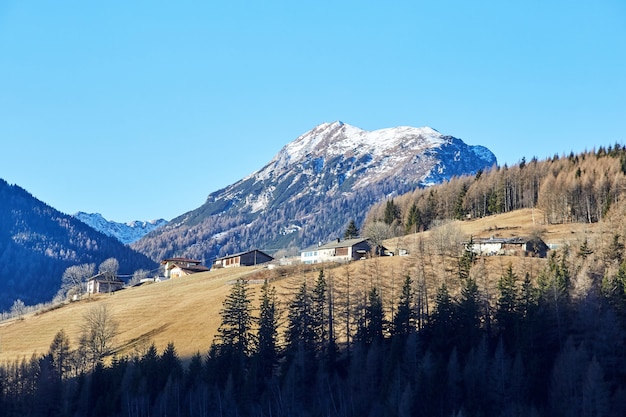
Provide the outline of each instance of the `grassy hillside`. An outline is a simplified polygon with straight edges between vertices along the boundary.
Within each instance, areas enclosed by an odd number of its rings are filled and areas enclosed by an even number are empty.
[[[263,274],[283,277],[274,282],[280,299],[283,322],[286,315],[286,302],[304,278],[312,280],[319,274],[314,268],[307,271],[299,267],[269,271],[253,267],[217,270],[182,278],[130,288],[108,295],[98,295],[86,300],[75,302],[45,313],[26,315],[23,320],[12,320],[0,323],[0,362],[47,352],[55,334],[63,328],[74,346],[80,335],[82,318],[89,309],[101,303],[106,304],[119,324],[119,332],[114,344],[119,355],[143,352],[152,341],[161,352],[168,342],[174,342],[180,357],[187,358],[198,351],[205,353],[209,348],[220,322],[222,302],[231,289],[227,282],[240,278]],[[452,292],[458,289],[455,259],[450,257],[441,258],[432,251],[419,253],[419,242],[428,241],[436,231],[390,239],[386,244],[390,249],[397,247],[410,249],[410,256],[377,258],[326,269],[326,276],[337,288],[337,308],[341,310],[342,296],[349,276],[352,299],[359,299],[372,284],[381,287],[386,310],[391,311],[401,280],[407,274],[416,277],[423,266],[430,298],[434,297],[435,289],[445,279]],[[544,219],[538,212],[527,209],[465,222],[454,222],[453,226],[465,236],[488,237],[526,236],[533,233],[541,233],[547,243],[579,242],[586,237],[591,241],[600,237],[605,224],[542,225],[537,219]],[[510,262],[516,270],[538,271],[545,265],[546,259],[507,257],[484,257],[474,269],[483,276],[478,282],[488,294],[495,294],[495,284]],[[251,285],[250,292],[256,305],[260,285]],[[340,340],[342,329],[339,324],[337,331]]]

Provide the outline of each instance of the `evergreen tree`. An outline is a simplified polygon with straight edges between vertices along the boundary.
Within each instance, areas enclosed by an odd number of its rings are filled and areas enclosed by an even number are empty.
[[[311,298],[307,286],[306,281],[304,281],[293,299],[289,304],[288,311],[288,320],[285,338],[287,343],[286,352],[288,356],[294,355],[299,349],[311,355],[315,354],[315,333],[313,330],[313,321],[311,307]]]
[[[408,213],[406,222],[405,231],[407,233],[415,232],[415,233],[419,231],[422,226],[422,220],[420,211],[415,202],[414,201],[410,208]]]
[[[560,351],[566,338],[566,331],[568,327],[570,278],[569,271],[565,262],[568,250],[564,250],[559,258],[556,252],[552,252],[548,261],[548,265],[540,274],[537,280],[537,305],[535,314],[529,316],[528,321],[535,319],[533,324],[532,354],[537,359],[536,368],[545,368],[554,358],[555,354]],[[541,382],[532,381],[540,389]]]
[[[465,246],[463,253],[458,263],[459,267],[459,277],[462,281],[468,279],[470,275],[470,271],[476,259],[476,255],[473,250],[473,237],[470,238],[469,242]]]
[[[540,296],[545,299],[549,299],[565,301],[569,296],[570,285],[571,281],[569,269],[566,262],[568,254],[567,247],[559,258],[556,251],[551,252],[548,263],[548,267],[542,271],[537,280],[538,288]]]
[[[70,359],[71,355],[69,338],[62,328],[55,336],[51,344],[48,354],[50,357],[50,362],[51,366],[58,378],[62,380],[70,369]]]
[[[620,234],[614,234],[611,243],[607,248],[605,253],[605,257],[608,262],[614,262],[620,264],[623,260],[624,244],[620,240]]]
[[[460,347],[467,349],[477,345],[480,339],[480,326],[482,313],[479,290],[475,279],[470,277],[462,281],[460,297],[456,305],[457,315],[457,333]],[[461,353],[468,351],[462,349]]]
[[[438,289],[435,298],[435,303],[432,314],[430,315],[428,328],[432,338],[431,343],[435,345],[435,350],[442,350],[446,351],[453,346],[455,342],[453,337],[455,330],[455,310],[453,300],[444,282]]]
[[[313,324],[311,295],[305,280],[289,304],[288,311],[288,322],[285,336],[286,342],[285,354],[286,358],[283,371],[286,393],[299,401],[297,409],[309,406],[309,402],[313,392],[308,390],[301,390],[297,387],[312,385],[317,372],[318,365],[316,355],[316,335]]]
[[[278,331],[278,313],[276,305],[276,291],[274,287],[270,287],[266,279],[261,290],[261,298],[259,318],[258,340],[256,350],[256,354],[257,362],[260,364],[262,376],[271,376],[272,370],[278,359],[277,343]]]
[[[368,304],[366,308],[365,315],[367,325],[365,343],[371,343],[375,341],[380,341],[383,339],[384,319],[383,302],[380,293],[376,287],[373,287],[370,291],[368,297]]]
[[[401,212],[400,211],[400,207],[395,204],[393,199],[387,201],[384,213],[383,221],[388,225],[390,225],[395,221],[400,219]]]
[[[327,284],[323,270],[320,271],[311,295],[311,331],[313,332],[314,338],[315,350],[320,353],[326,346],[328,335],[328,329],[326,316],[328,302],[327,293]]]
[[[412,286],[413,283],[411,277],[407,275],[403,283],[396,311],[393,318],[392,327],[393,335],[408,335],[415,327],[415,315],[413,307],[414,299],[414,292]]]
[[[250,354],[252,345],[252,338],[251,334],[252,320],[250,301],[248,294],[248,285],[246,281],[242,279],[238,279],[233,285],[229,294],[223,302],[223,308],[220,313],[222,318],[221,324],[218,329],[219,350],[227,350],[238,356],[245,356]]]
[[[467,213],[464,207],[464,200],[467,193],[468,188],[467,184],[463,184],[461,190],[458,195],[454,203],[453,213],[453,218],[459,220],[463,220]]]
[[[171,378],[178,380],[182,379],[184,373],[183,370],[182,363],[179,357],[173,342],[169,342],[159,359],[159,369],[162,377],[161,381],[164,386],[168,379]]]
[[[354,220],[350,220],[350,221],[344,233],[344,239],[350,239],[355,238],[359,236],[359,229],[358,229]]]
[[[537,298],[537,290],[532,283],[531,278],[529,273],[526,273],[520,289],[519,311],[521,318],[525,319],[529,317],[533,313],[536,306]]]
[[[192,356],[185,374],[185,379],[187,383],[186,390],[188,392],[192,391],[193,389],[198,388],[202,380],[203,366],[203,360],[200,352],[195,352]]]
[[[612,274],[606,272],[603,278],[601,289],[604,296],[620,315],[626,315],[626,261],[621,263],[616,273]]]
[[[504,274],[498,279],[498,289],[499,293],[495,315],[496,320],[500,333],[504,335],[504,340],[510,347],[514,340],[513,336],[517,330],[519,309],[518,306],[518,299],[517,276],[513,271],[512,265],[510,263]]]
[[[592,254],[593,254],[594,251],[589,247],[587,238],[586,237],[581,245],[580,245],[578,253],[577,252],[578,257],[585,259]]]

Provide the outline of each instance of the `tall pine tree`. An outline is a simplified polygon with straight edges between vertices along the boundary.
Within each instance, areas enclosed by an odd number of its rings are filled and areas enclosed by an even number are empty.
[[[400,335],[404,336],[409,334],[413,330],[415,329],[415,314],[413,306],[414,302],[414,292],[412,286],[413,282],[410,276],[407,275],[403,283],[396,311],[394,315],[392,324],[393,328],[393,335]]]
[[[261,290],[261,299],[259,317],[258,339],[256,349],[256,358],[260,368],[262,376],[266,377],[271,376],[274,366],[277,362],[278,358],[277,338],[278,336],[278,314],[276,302],[276,291],[274,287],[270,287],[266,279]]]
[[[246,281],[242,279],[238,279],[233,285],[230,293],[223,302],[223,308],[220,313],[222,318],[221,324],[218,329],[218,345],[221,350],[228,350],[235,354],[242,355],[250,355],[252,346],[252,338],[251,331],[253,318],[252,320],[250,301],[248,294],[248,285]]]

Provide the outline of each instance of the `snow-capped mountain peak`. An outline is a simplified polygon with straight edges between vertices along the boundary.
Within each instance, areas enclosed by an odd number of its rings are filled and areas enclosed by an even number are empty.
[[[143,249],[155,259],[179,253],[200,259],[210,259],[216,256],[248,249],[255,245],[262,248],[282,248],[292,245],[306,246],[312,243],[336,238],[351,218],[360,224],[372,204],[390,196],[401,194],[457,176],[469,174],[492,167],[497,163],[495,156],[486,147],[466,145],[462,140],[442,134],[433,128],[403,126],[369,131],[338,121],[318,125],[286,145],[262,168],[233,184],[210,194],[202,206],[172,220],[166,227],[136,243],[134,247]],[[173,237],[183,235],[182,239]]]
[[[490,166],[496,163],[495,156],[488,149],[481,146],[469,146],[454,137],[443,135],[433,128],[404,126],[368,131],[339,121],[319,125],[287,145],[262,169],[250,175],[247,179],[253,178],[257,181],[263,181],[296,172],[319,174],[329,170],[339,178],[336,185],[359,172],[359,178],[354,181],[352,188],[357,189],[383,180],[387,177],[402,178],[418,184],[425,185],[463,173],[473,172],[477,170],[476,166]],[[263,201],[269,201],[264,194],[262,199],[257,199],[251,202],[254,211],[264,208]],[[335,190],[324,190],[332,194]]]
[[[323,123],[299,137],[294,141],[284,147],[274,159],[285,161],[298,161],[309,155],[324,153],[330,156],[344,154],[352,152],[356,155],[360,155],[370,153],[374,155],[382,155],[405,142],[417,142],[424,146],[441,144],[443,135],[429,127],[418,128],[407,126],[388,128],[372,131],[367,131],[338,121],[331,123]]]
[[[150,232],[166,224],[167,220],[161,219],[146,221],[141,221],[137,220],[125,223],[121,223],[107,220],[100,213],[94,213],[76,212],[73,216],[94,229],[108,236],[114,237],[124,244],[129,244],[138,240]]]

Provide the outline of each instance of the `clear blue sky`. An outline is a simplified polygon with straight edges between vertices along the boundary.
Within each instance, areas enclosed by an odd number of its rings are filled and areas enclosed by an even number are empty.
[[[338,120],[368,130],[404,125],[427,126],[493,150],[500,164],[515,164],[523,157],[544,157],[626,142],[626,2],[622,0],[568,1],[303,1],[83,1],[0,0],[0,177],[23,188],[64,213],[99,212],[112,221],[171,218],[202,205],[207,195],[263,167],[283,146],[320,123]]]

